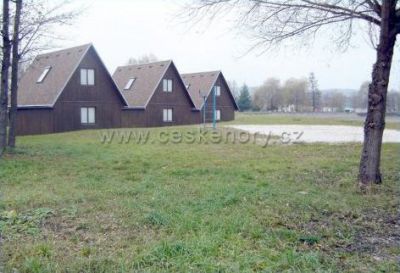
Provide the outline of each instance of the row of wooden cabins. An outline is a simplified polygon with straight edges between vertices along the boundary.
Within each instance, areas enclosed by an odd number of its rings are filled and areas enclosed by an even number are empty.
[[[234,120],[234,113],[238,107],[225,79],[221,71],[217,71],[186,74],[180,74],[172,60],[136,65],[118,66],[113,75],[109,73],[99,55],[92,44],[88,44],[37,56],[19,81],[18,96],[17,127],[17,135],[44,134],[85,129],[147,127],[193,124],[202,124],[204,114],[208,123],[212,120],[214,99],[212,90],[215,90],[215,115],[217,120],[225,121]]]

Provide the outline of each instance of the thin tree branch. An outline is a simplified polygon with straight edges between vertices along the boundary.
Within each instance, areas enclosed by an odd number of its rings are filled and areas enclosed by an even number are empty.
[[[377,2],[379,1],[373,0],[366,0],[366,3],[370,6],[379,17],[381,16],[381,5]]]
[[[363,21],[372,26],[380,27],[381,21],[379,12],[380,6],[378,0],[328,0],[324,1],[310,0],[196,0],[197,4],[186,9],[189,10],[191,20],[195,17],[203,17],[210,18],[210,22],[218,14],[222,14],[231,11],[238,12],[237,19],[237,27],[243,29],[246,34],[255,38],[256,43],[251,50],[262,45],[268,47],[293,37],[306,37],[315,38],[316,33],[326,26],[334,24],[337,26],[337,31],[333,32],[335,43],[340,47],[347,48],[352,37],[355,20]],[[369,27],[370,31],[374,31],[375,28]]]

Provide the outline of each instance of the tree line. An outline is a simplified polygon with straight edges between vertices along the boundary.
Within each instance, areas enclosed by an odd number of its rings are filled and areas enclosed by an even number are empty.
[[[254,87],[251,92],[249,86],[244,84],[239,88],[234,81],[229,83],[230,87],[235,95],[236,100],[241,111],[281,112],[346,112],[344,111],[366,112],[368,101],[368,88],[371,82],[367,82],[362,83],[358,91],[347,94],[337,90],[331,90],[323,92],[319,90],[317,81],[314,73],[311,73],[309,78],[291,78],[285,81],[272,77],[267,79],[259,86]],[[400,92],[391,89],[388,93],[387,108],[388,112],[400,112]]]

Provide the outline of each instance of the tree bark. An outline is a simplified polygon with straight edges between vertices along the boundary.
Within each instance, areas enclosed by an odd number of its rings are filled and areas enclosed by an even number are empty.
[[[20,21],[22,6],[22,0],[16,0],[16,7],[14,24],[14,28],[12,44],[12,52],[11,75],[11,100],[10,113],[9,117],[10,117],[8,137],[8,147],[15,148],[16,138],[15,132],[17,113],[17,102],[18,80],[18,74],[20,57],[19,52],[19,33]]]
[[[9,76],[8,74],[10,65],[10,57],[11,45],[9,37],[9,0],[3,0],[3,12],[2,27],[2,31],[3,49],[2,47],[3,58],[1,68],[0,105],[0,156],[3,154],[7,143],[7,122],[8,94],[9,86],[8,82]]]
[[[372,81],[369,87],[367,115],[364,126],[364,140],[359,169],[359,186],[363,189],[374,183],[378,184],[382,182],[382,176],[380,170],[380,163],[382,140],[383,133],[385,125],[386,99],[394,48],[396,40],[396,31],[395,27],[396,19],[396,0],[387,0],[382,2],[381,17],[381,28],[376,62],[373,67],[372,76]]]

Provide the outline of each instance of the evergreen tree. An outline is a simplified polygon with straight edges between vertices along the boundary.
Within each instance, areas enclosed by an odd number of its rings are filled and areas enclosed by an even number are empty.
[[[313,112],[319,111],[321,106],[321,93],[318,88],[318,83],[316,79],[315,74],[312,72],[311,71],[309,78],[310,89]]]
[[[250,109],[251,109],[251,98],[248,87],[245,83],[241,88],[240,93],[240,94],[237,102],[239,107],[240,111],[246,111]]]

